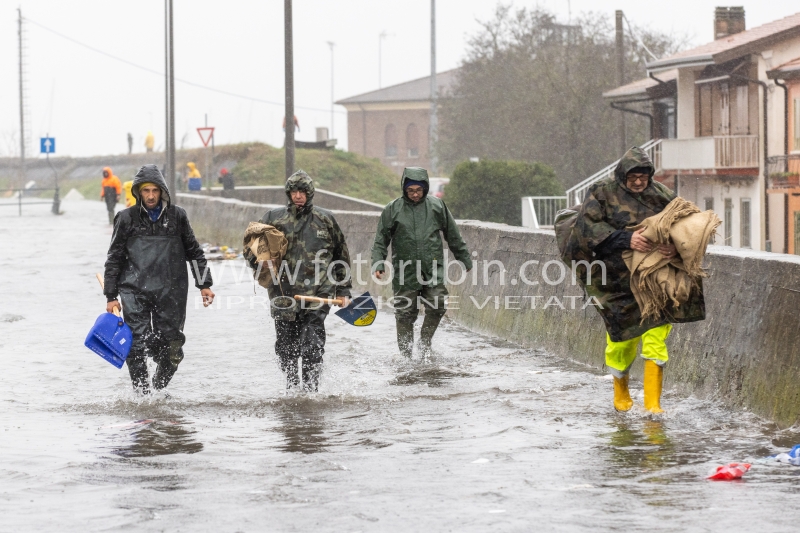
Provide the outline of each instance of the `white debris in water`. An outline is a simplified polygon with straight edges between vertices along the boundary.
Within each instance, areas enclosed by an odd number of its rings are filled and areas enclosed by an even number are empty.
[[[491,514],[504,513],[507,511],[503,510],[492,510],[488,511]]]
[[[480,458],[470,463],[473,464],[484,464],[489,462],[489,460],[485,458]]]

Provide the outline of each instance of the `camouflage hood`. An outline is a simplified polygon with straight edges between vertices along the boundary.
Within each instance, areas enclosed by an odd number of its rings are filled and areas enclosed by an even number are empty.
[[[139,191],[141,185],[145,183],[152,183],[158,186],[162,192],[161,199],[167,202],[168,207],[171,203],[170,193],[163,176],[155,164],[149,164],[141,167],[135,176],[133,182],[131,189],[131,193],[136,199],[138,204],[141,204],[140,192]]]
[[[655,168],[653,163],[647,153],[638,146],[634,146],[627,151],[620,160],[614,172],[614,175],[617,182],[625,191],[632,192],[627,186],[627,181],[626,177],[628,172],[637,167],[649,168],[649,174],[648,187],[652,184]]]
[[[315,190],[312,178],[302,169],[297,171],[288,178],[285,186],[285,190],[288,201],[288,205],[293,205],[290,192],[298,190],[305,192],[307,196],[305,207],[311,207]]]

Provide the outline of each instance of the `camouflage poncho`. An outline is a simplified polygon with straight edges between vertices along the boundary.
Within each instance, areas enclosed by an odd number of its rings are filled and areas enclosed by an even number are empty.
[[[313,205],[314,187],[312,179],[304,171],[300,170],[288,178],[286,185],[287,206],[268,211],[261,219],[261,223],[273,226],[282,232],[288,241],[288,246],[283,259],[280,287],[272,285],[268,290],[270,297],[301,295],[332,298],[343,296],[350,297],[351,281],[349,274],[350,258],[344,235],[331,212]],[[290,193],[293,189],[305,191],[308,198],[304,207],[298,209],[291,201]],[[284,313],[273,307],[272,317],[281,320],[293,320],[294,312]],[[331,269],[331,278],[327,274],[329,265],[338,261]]]
[[[622,258],[622,250],[605,251],[600,245],[617,230],[630,230],[645,219],[662,211],[676,195],[670,189],[652,179],[655,169],[647,154],[638,147],[633,147],[624,155],[617,166],[613,177],[601,181],[590,188],[584,201],[580,206],[577,219],[567,244],[565,256],[604,261],[606,268],[606,284],[601,283],[601,267],[595,264],[592,269],[591,283],[585,286],[588,295],[596,297],[602,307],[600,312],[612,341],[618,342],[638,337],[648,330],[667,323],[691,322],[705,319],[705,310],[701,285],[694,290],[688,302],[678,308],[669,307],[662,316],[641,323],[641,313],[630,287],[630,273]],[[626,174],[635,167],[650,167],[650,182],[643,192],[635,193],[626,187]],[[581,276],[582,282],[586,282],[586,276]]]

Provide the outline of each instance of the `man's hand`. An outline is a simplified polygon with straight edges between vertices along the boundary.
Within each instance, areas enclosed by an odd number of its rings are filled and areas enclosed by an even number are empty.
[[[382,280],[385,273],[384,271],[375,271],[374,274],[377,280]]]
[[[340,299],[342,300],[342,304],[341,307],[344,308],[345,308],[350,305],[351,301],[351,298],[346,296],[341,296]]]
[[[213,303],[215,295],[213,291],[209,288],[205,288],[200,290],[203,301],[204,307],[207,307]]]
[[[119,301],[115,299],[115,300],[112,301],[107,303],[106,311],[109,313],[114,313],[114,309],[117,308],[118,312],[121,308]]]
[[[656,247],[658,251],[664,258],[669,259],[674,258],[677,254],[677,250],[674,244],[671,243],[667,244],[661,244]]]
[[[645,230],[643,228],[632,234],[630,247],[634,250],[644,253],[648,253],[652,251],[654,246],[652,242],[641,234]]]

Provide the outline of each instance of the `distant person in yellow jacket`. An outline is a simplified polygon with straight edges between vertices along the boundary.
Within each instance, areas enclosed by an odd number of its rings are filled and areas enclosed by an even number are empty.
[[[153,152],[154,144],[154,136],[152,132],[153,131],[148,131],[147,135],[145,139],[145,143],[146,152]]]
[[[189,168],[189,172],[187,176],[188,190],[200,190],[202,187],[201,182],[195,182],[195,187],[192,187],[192,179],[194,178],[201,179],[201,174],[197,168],[195,162],[188,162],[187,167]]]
[[[133,195],[131,191],[132,190],[133,180],[130,180],[123,183],[122,185],[125,192],[126,203],[126,207],[131,207],[136,205],[136,199]]]
[[[121,183],[118,177],[114,175],[110,167],[103,167],[103,178],[101,184],[101,198],[104,199],[107,206],[109,224],[113,224],[115,213],[115,208],[122,191]]]

